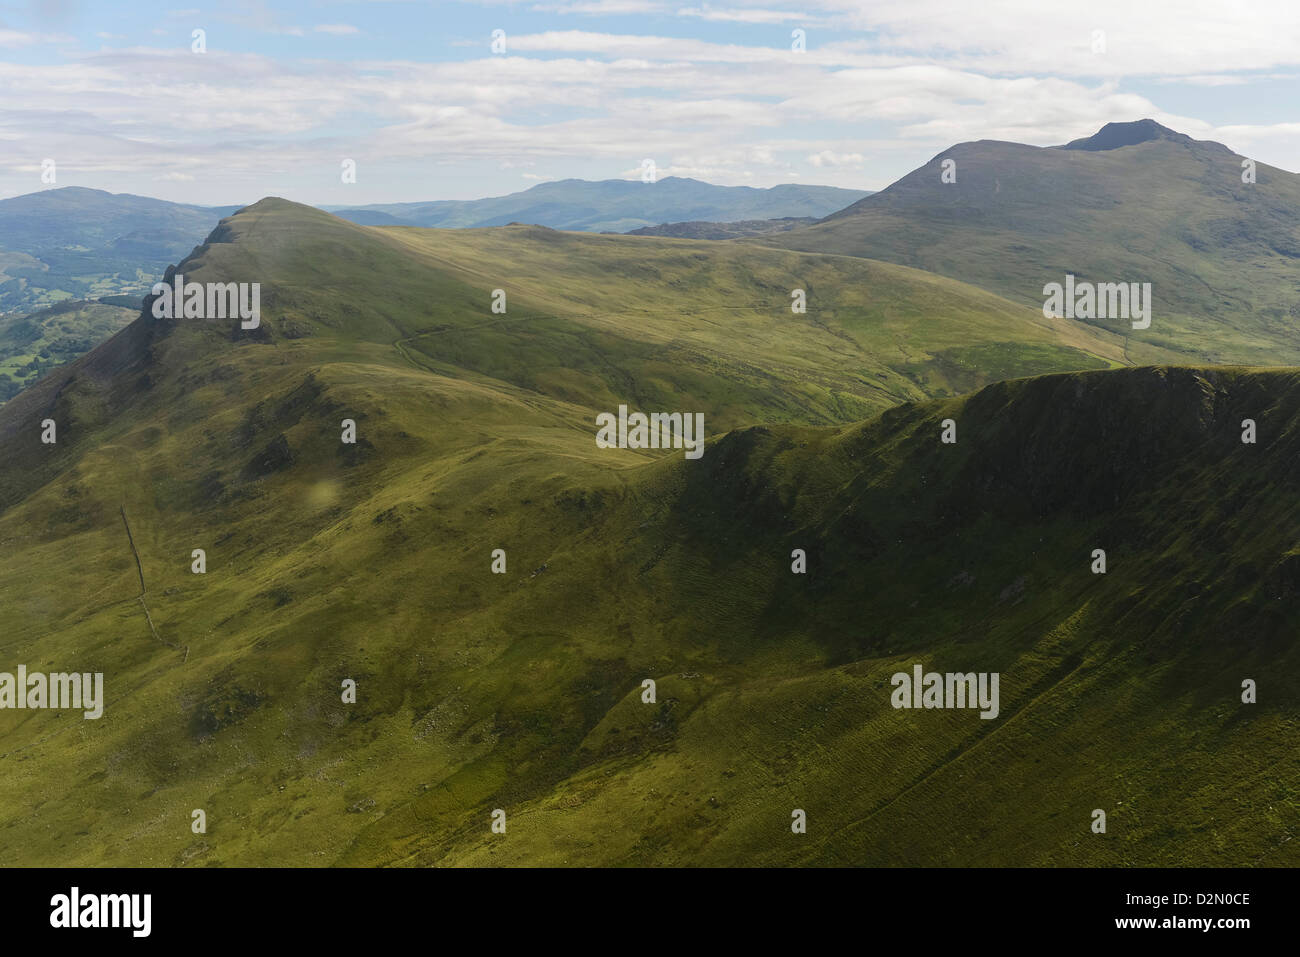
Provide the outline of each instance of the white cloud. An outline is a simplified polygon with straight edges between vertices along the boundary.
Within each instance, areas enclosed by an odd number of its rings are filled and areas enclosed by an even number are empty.
[[[693,17],[711,21],[752,23],[753,24],[771,24],[791,21],[808,22],[810,18],[804,13],[763,9],[716,9],[709,7],[684,7],[676,10],[676,15],[682,17]]]
[[[171,50],[145,47],[63,56],[51,63],[0,63],[0,137],[9,156],[54,155],[71,169],[103,171],[105,187],[130,176],[258,191],[275,170],[307,181],[343,156],[370,157],[366,165],[427,170],[436,163],[515,187],[515,170],[546,169],[562,174],[640,177],[640,159],[655,156],[660,174],[764,185],[793,181],[801,168],[834,185],[879,188],[956,142],[988,138],[1051,146],[1091,133],[1106,122],[1149,117],[1199,138],[1216,139],[1265,163],[1290,168],[1300,165],[1300,130],[1292,123],[1222,126],[1162,107],[1163,90],[1252,84],[1295,83],[1300,62],[1300,14],[1266,0],[1247,14],[1215,12],[1199,0],[1186,2],[1209,18],[1209,28],[1164,3],[1160,30],[1145,7],[1102,0],[1083,8],[1059,10],[1026,0],[989,0],[965,13],[937,0],[879,0],[870,4],[815,0],[789,5],[826,26],[809,28],[807,54],[789,51],[786,26],[761,27],[787,15],[780,0],[750,4],[554,3],[549,8],[581,16],[624,14],[633,6],[653,6],[671,25],[744,22],[760,29],[700,26],[705,39],[595,30],[554,30],[510,35],[508,57],[454,47],[460,59],[428,61],[298,59],[313,41],[293,44],[294,58],[237,53],[210,38],[207,56],[190,55],[187,28]],[[252,9],[246,29],[289,33],[267,10]],[[439,198],[443,179],[410,183],[407,198]],[[29,48],[45,39],[0,29],[0,46]],[[1107,30],[1107,53],[1096,56],[1087,48],[1093,27]],[[0,167],[0,191],[23,191],[19,185]],[[345,24],[321,24],[312,31],[343,36]]]
[[[823,150],[820,152],[809,155],[807,159],[814,167],[861,166],[864,161],[862,153],[840,153],[830,150]]]
[[[36,34],[2,28],[0,28],[0,48],[14,48],[29,47],[44,44],[64,44],[74,42],[74,38],[61,34]]]
[[[982,0],[978,7],[954,8],[949,0],[874,0],[870,4],[846,0],[808,0],[806,6],[820,11],[841,30],[865,31],[877,35],[877,39],[833,43],[843,49],[875,50],[881,46],[992,73],[1098,77],[1180,75],[1268,69],[1300,62],[1300,6],[1289,0],[1259,0],[1244,8],[1214,0],[1091,0],[1086,4],[1043,3],[1039,0]],[[1106,53],[1092,53],[1093,30],[1105,31]],[[810,32],[810,48],[823,38]]]

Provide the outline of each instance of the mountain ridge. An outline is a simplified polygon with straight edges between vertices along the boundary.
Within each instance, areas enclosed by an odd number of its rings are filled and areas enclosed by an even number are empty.
[[[1180,351],[1196,362],[1233,364],[1300,363],[1300,340],[1294,320],[1300,309],[1300,176],[1237,156],[1216,143],[1164,136],[1146,126],[1142,141],[1105,149],[1068,149],[986,141],[955,145],[886,188],[813,225],[739,242],[884,260],[958,278],[1027,305],[1043,306],[1045,285],[1071,275],[1088,283],[1150,282],[1155,303],[1154,321],[1147,330],[1132,330],[1132,338]],[[1106,145],[1132,138],[1122,129],[1105,133]]]

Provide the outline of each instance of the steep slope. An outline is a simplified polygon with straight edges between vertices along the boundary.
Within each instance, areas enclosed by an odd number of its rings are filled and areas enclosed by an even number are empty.
[[[1086,282],[1151,282],[1154,306],[1150,328],[1131,334],[1203,362],[1300,363],[1300,175],[1257,163],[1254,183],[1243,183],[1243,158],[1220,144],[1194,140],[1149,121],[1109,125],[1093,136],[1055,149],[991,141],[958,144],[885,189],[811,227],[752,240],[779,247],[861,256],[909,265],[976,284],[1021,303],[1043,305],[1045,283],[1063,282],[1067,272]],[[1096,319],[1091,322],[1111,330],[1130,326],[1122,319]],[[943,182],[944,162],[954,161],[955,182]]]
[[[787,184],[769,188],[719,186],[688,178],[665,177],[649,184],[634,180],[588,181],[573,179],[542,183],[518,193],[476,200],[381,204],[352,208],[330,207],[338,216],[366,225],[408,225],[449,228],[500,226],[518,222],[568,230],[624,232],[640,227],[690,220],[724,222],[806,216],[820,218],[847,206],[869,192],[813,185]]]
[[[461,233],[360,227],[296,205],[268,199],[229,218],[178,270],[190,281],[263,282],[261,324],[143,317],[72,366],[54,372],[0,410],[0,626],[7,669],[104,671],[107,703],[98,721],[46,710],[0,710],[0,854],[15,864],[840,863],[1295,863],[1295,663],[1291,519],[1300,386],[1295,373],[1132,369],[1022,380],[869,416],[896,399],[859,382],[874,354],[862,341],[982,330],[1006,343],[1055,328],[992,296],[897,266],[720,244],[565,234],[527,227]],[[644,410],[703,411],[711,441],[702,458],[596,447],[593,417],[623,402]],[[889,675],[912,665],[1003,673],[1001,716],[889,708]],[[787,284],[797,274],[833,314],[791,316]],[[1237,704],[1241,678],[1259,676],[1260,705]],[[1239,420],[1258,419],[1261,444],[1241,446]],[[1095,807],[1112,814],[1109,836],[1087,831]],[[1109,549],[1108,575],[1087,570],[1094,547]],[[790,834],[791,809],[809,811],[809,834]],[[807,550],[808,574],[790,574],[791,549]],[[38,441],[45,417],[59,424],[56,446]],[[939,443],[944,418],[957,420],[958,444]],[[505,837],[487,830],[496,807],[510,820]],[[505,316],[488,307],[496,287],[509,290]],[[357,444],[339,441],[344,418],[357,423]],[[644,679],[658,681],[655,704],[641,703]],[[207,812],[207,833],[190,830],[193,809]],[[357,681],[356,704],[340,700],[345,679]],[[194,548],[206,550],[206,573],[191,571]]]

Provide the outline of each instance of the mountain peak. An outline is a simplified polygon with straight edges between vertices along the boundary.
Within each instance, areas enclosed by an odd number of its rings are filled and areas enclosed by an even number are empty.
[[[1112,122],[1105,125],[1096,133],[1089,137],[1075,140],[1061,148],[1069,150],[1105,151],[1157,140],[1167,140],[1178,143],[1191,144],[1197,142],[1190,137],[1170,129],[1148,118],[1129,122]]]

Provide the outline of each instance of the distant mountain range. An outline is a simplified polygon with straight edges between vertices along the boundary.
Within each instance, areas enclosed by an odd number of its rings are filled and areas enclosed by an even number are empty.
[[[871,194],[867,191],[821,186],[788,184],[767,188],[719,186],[688,178],[666,177],[653,183],[624,180],[589,181],[572,179],[543,183],[511,195],[477,200],[365,205],[358,207],[323,207],[341,217],[365,225],[398,225],[453,228],[500,226],[518,222],[574,231],[625,232],[649,226],[689,221],[728,222],[799,217],[823,218]]]

